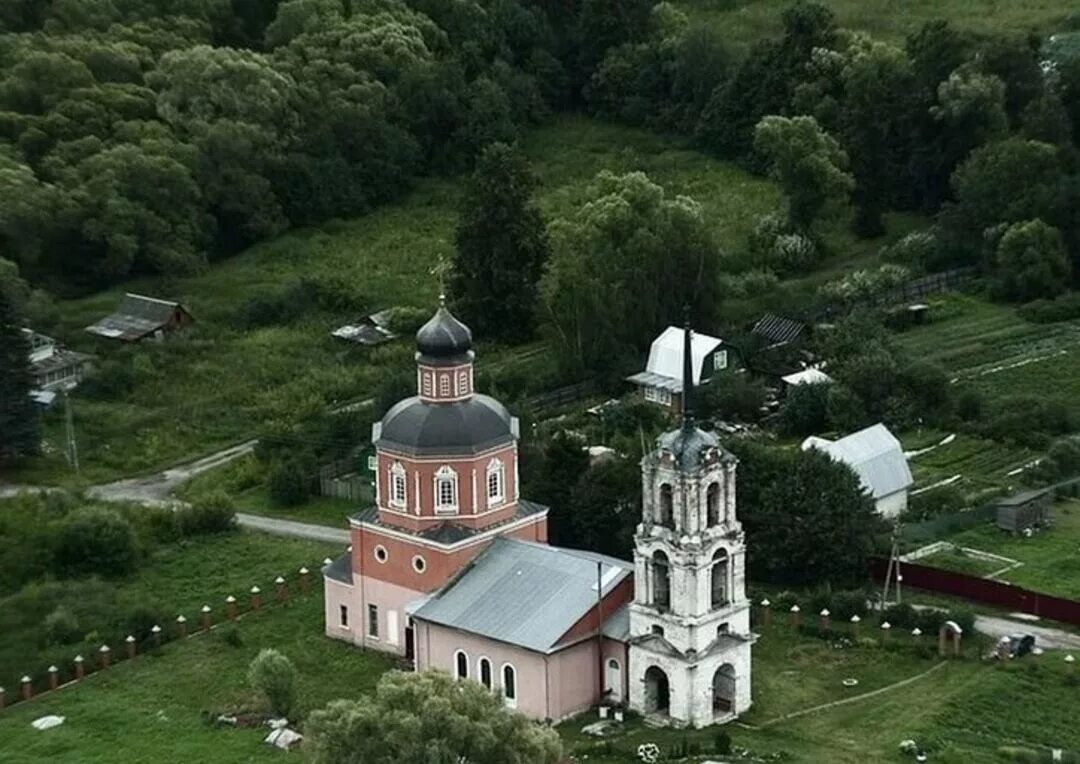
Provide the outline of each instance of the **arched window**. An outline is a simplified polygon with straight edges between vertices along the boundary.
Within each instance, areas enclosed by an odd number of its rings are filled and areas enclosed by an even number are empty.
[[[451,397],[451,377],[449,373],[443,373],[439,375],[439,393],[440,397]]]
[[[456,396],[462,396],[467,395],[469,391],[469,374],[467,369],[458,370],[457,377],[457,387]]]
[[[666,554],[661,551],[656,551],[652,557],[653,603],[655,607],[667,610],[670,606],[670,592],[669,563]]]
[[[725,605],[728,601],[728,580],[729,558],[727,551],[722,548],[715,551],[711,568],[711,602],[713,609]]]
[[[719,483],[713,482],[708,486],[706,495],[707,521],[708,526],[713,526],[719,524],[720,520],[720,488]]]
[[[455,677],[460,680],[468,679],[469,674],[469,660],[467,654],[463,651],[459,650],[455,652]]]
[[[479,680],[482,685],[489,690],[492,689],[492,668],[490,660],[485,657],[481,657],[478,662],[478,668]]]
[[[399,462],[395,462],[391,468],[390,473],[390,505],[397,507],[405,507],[407,502],[406,485],[406,471],[404,466]]]
[[[435,473],[435,495],[437,512],[456,512],[458,508],[458,494],[457,475],[448,465],[444,465]]]
[[[488,506],[495,506],[503,502],[505,497],[504,485],[505,481],[505,471],[504,466],[501,460],[495,458],[489,462],[486,473],[487,499]]]
[[[670,484],[665,483],[660,485],[659,498],[659,523],[665,527],[674,528],[673,496],[673,490]]]
[[[502,681],[503,694],[506,704],[512,707],[516,707],[516,671],[512,665],[508,664],[504,664],[502,671]]]

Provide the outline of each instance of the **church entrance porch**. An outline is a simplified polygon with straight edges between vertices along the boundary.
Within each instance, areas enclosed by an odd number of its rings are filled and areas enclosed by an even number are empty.
[[[734,712],[736,695],[736,682],[735,669],[732,664],[728,663],[718,668],[712,678],[713,712],[715,717],[726,717]]]
[[[645,688],[645,706],[644,710],[646,714],[668,715],[670,707],[670,687],[668,678],[665,672],[656,666],[650,666],[646,671],[644,676]]]

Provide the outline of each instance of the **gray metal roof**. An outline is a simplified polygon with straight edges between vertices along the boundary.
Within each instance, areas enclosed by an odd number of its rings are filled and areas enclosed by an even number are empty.
[[[604,637],[614,640],[624,642],[628,640],[630,633],[630,626],[629,605],[625,604],[604,620],[602,631]]]
[[[753,326],[752,333],[762,337],[776,344],[791,342],[800,336],[806,327],[803,323],[771,314],[766,314]]]
[[[845,463],[857,474],[863,486],[868,490],[875,500],[909,488],[914,481],[900,442],[892,434],[884,425],[879,423],[835,441],[814,437],[807,438],[802,445],[803,451],[813,447],[823,451],[835,460]]]
[[[644,372],[639,372],[627,378],[627,381],[635,384],[658,388],[666,389],[674,393],[681,393],[683,385],[681,378],[676,378],[664,376],[656,373],[646,371]]]
[[[328,578],[352,585],[351,553],[347,552],[334,560],[331,564],[324,566],[323,571],[324,576]]]
[[[1040,498],[1051,492],[1049,488],[1043,488],[1041,489],[1028,489],[1009,496],[998,498],[993,503],[997,506],[1019,506]]]
[[[186,309],[178,302],[167,301],[131,293],[127,293],[117,311],[85,329],[88,332],[111,339],[137,340],[167,325],[178,310],[187,313]]]
[[[391,408],[383,418],[376,442],[377,448],[385,448],[411,455],[441,455],[450,456],[474,454],[514,441],[514,419],[500,402],[485,395],[475,394],[466,400],[453,403],[440,403],[426,402],[415,396],[401,401]]]
[[[597,604],[597,562],[601,564],[600,577],[605,595],[632,573],[632,565],[624,561],[593,553],[498,537],[455,579],[413,613],[416,618],[542,653],[554,652],[559,639]]]
[[[468,354],[472,346],[472,338],[471,329],[461,322],[444,306],[440,306],[434,315],[418,331],[416,336],[417,348],[423,360],[432,361],[450,359],[460,359]]]

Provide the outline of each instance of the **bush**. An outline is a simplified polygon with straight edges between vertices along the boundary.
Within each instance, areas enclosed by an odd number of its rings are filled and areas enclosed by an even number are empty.
[[[898,241],[883,250],[882,258],[918,270],[922,270],[937,259],[938,242],[936,236],[931,231],[916,231],[906,235]]]
[[[235,507],[231,499],[220,490],[197,497],[191,505],[178,510],[176,514],[180,532],[186,537],[226,532],[236,529]]]
[[[74,512],[63,521],[57,534],[54,561],[57,572],[66,576],[97,574],[105,576],[119,576],[133,571],[137,565],[139,554],[138,541],[131,524],[116,511],[97,507],[87,507]]]
[[[789,389],[785,397],[779,420],[779,426],[782,432],[787,435],[805,437],[825,430],[828,422],[828,405],[831,384],[827,383],[799,385]]]
[[[229,623],[222,627],[217,633],[220,639],[227,645],[234,648],[242,647],[244,643],[243,638],[240,631],[235,624]]]
[[[716,416],[723,418],[736,418],[743,421],[757,421],[761,416],[761,411],[765,398],[765,390],[763,384],[750,378],[748,374],[738,373],[722,373],[701,387],[698,392],[696,403],[698,414],[703,418],[710,418]]]
[[[249,666],[248,679],[253,689],[262,694],[274,714],[287,717],[294,710],[296,689],[296,671],[291,661],[275,649],[263,648]]]
[[[905,520],[912,521],[918,521],[927,520],[940,515],[956,513],[964,509],[967,504],[966,496],[962,490],[952,485],[946,485],[937,487],[911,497]]]
[[[76,616],[67,608],[61,605],[55,608],[45,619],[43,626],[46,645],[55,646],[72,644],[78,641],[82,636]]]
[[[1072,320],[1080,318],[1080,294],[1075,292],[1060,296],[1052,300],[1044,299],[1035,300],[1020,307],[1017,312],[1023,319],[1035,323],[1051,323]]]
[[[809,238],[800,234],[782,234],[776,237],[769,252],[768,265],[778,273],[784,274],[801,273],[807,272],[816,264],[819,255],[818,248]]]
[[[114,400],[130,394],[136,384],[136,374],[130,361],[126,359],[110,359],[102,362],[83,380],[79,387],[79,395],[93,400]]]
[[[731,754],[732,750],[732,745],[731,738],[727,731],[719,728],[714,734],[714,752],[719,755],[725,756]]]
[[[415,333],[431,316],[431,311],[426,308],[420,308],[405,306],[390,308],[388,319],[388,328],[396,334],[402,335]]]
[[[276,462],[271,468],[269,474],[269,490],[271,498],[275,503],[284,506],[293,506],[303,503],[311,495],[310,482],[302,467],[294,460]]]

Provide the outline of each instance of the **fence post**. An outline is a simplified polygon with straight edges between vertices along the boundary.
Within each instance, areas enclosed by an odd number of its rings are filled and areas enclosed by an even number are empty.
[[[823,632],[830,632],[830,611],[826,608],[820,611],[819,615],[820,621],[820,627]]]
[[[202,616],[202,627],[203,631],[209,631],[211,626],[211,609],[208,605],[204,605],[201,610]]]
[[[160,647],[162,640],[162,630],[160,626],[156,624],[152,627],[151,632],[155,647]]]
[[[882,635],[882,645],[887,644],[890,630],[891,630],[891,625],[888,621],[884,621],[881,625]]]
[[[25,675],[20,679],[23,700],[30,700],[33,694],[31,677]]]
[[[125,639],[126,650],[128,659],[135,659],[137,652],[136,638],[132,635],[128,635]]]
[[[76,680],[82,680],[85,675],[84,659],[81,655],[77,655],[74,659],[75,669],[75,676]]]
[[[2,687],[0,687],[0,712],[5,708],[5,689]]]
[[[103,670],[108,668],[110,664],[110,658],[111,650],[108,645],[102,645],[99,650],[100,658],[100,665]]]
[[[277,599],[280,602],[285,602],[288,598],[288,591],[285,579],[279,575],[275,580]]]
[[[261,590],[257,585],[253,585],[250,591],[251,596],[250,605],[250,611],[258,611],[261,606]]]
[[[859,616],[855,614],[850,619],[852,635],[853,639],[857,640],[860,635],[860,624],[861,620]]]
[[[762,616],[762,622],[764,626],[769,626],[771,619],[771,602],[765,597],[760,604]]]
[[[186,617],[181,613],[176,620],[179,639],[185,639],[187,636],[187,630]]]
[[[51,665],[48,669],[49,677],[49,686],[50,690],[56,690],[59,685],[58,672],[58,667],[55,665]]]
[[[226,612],[228,620],[235,620],[236,616],[236,598],[230,594],[226,599]]]
[[[789,614],[789,624],[793,627],[798,627],[800,623],[800,607],[796,604],[791,607]]]
[[[302,567],[299,569],[300,581],[300,590],[307,593],[309,586],[309,571],[307,567]]]

